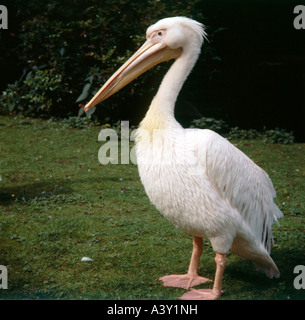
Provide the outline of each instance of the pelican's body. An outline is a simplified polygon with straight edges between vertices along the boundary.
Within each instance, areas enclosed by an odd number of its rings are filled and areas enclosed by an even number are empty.
[[[236,253],[251,260],[270,277],[279,275],[278,271],[268,254],[271,236],[271,225],[274,218],[280,217],[281,213],[273,201],[275,193],[271,182],[266,173],[245,155],[226,140],[211,130],[185,129],[178,127],[166,133],[166,137],[156,137],[153,143],[141,139],[141,126],[138,132],[137,155],[139,173],[146,192],[150,200],[163,215],[176,227],[194,236],[209,239],[215,252],[226,253],[231,249]],[[224,178],[227,172],[232,173],[231,177]],[[242,181],[247,177],[247,181]]]
[[[230,249],[232,242],[232,234],[235,235],[241,220],[236,209],[229,207],[226,201],[211,182],[207,173],[207,164],[205,160],[207,155],[207,149],[217,134],[209,130],[192,130],[186,131],[181,128],[177,129],[166,134],[166,139],[160,138],[161,142],[154,142],[154,145],[141,141],[137,143],[137,155],[140,177],[150,200],[163,215],[176,227],[188,233],[198,237],[209,238],[212,242],[215,252],[225,253]],[[203,157],[200,163],[196,164],[198,154]],[[141,128],[138,133],[141,138]]]
[[[193,252],[187,275],[172,275],[159,278],[168,286],[188,288],[209,280],[198,275],[198,266],[202,248],[202,238],[209,238],[216,255],[215,261],[217,266],[213,290],[193,290],[184,295],[183,299],[214,299],[221,295],[221,281],[225,266],[226,254],[230,249],[241,256],[249,259],[270,278],[279,276],[279,271],[269,255],[272,236],[271,225],[283,215],[273,201],[275,191],[268,175],[245,155],[225,139],[211,130],[185,129],[174,119],[175,102],[183,84],[197,60],[205,33],[201,24],[193,20],[182,17],[162,19],[147,29],[147,41],[108,81],[85,107],[87,110],[108,97],[153,65],[174,57],[175,61],[165,76],[151,105],[137,132],[136,143],[137,160],[140,177],[149,198],[159,211],[175,226],[194,236]]]

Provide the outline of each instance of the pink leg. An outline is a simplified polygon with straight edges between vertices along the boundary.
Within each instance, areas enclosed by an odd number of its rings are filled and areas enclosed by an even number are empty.
[[[225,267],[226,259],[226,254],[224,254],[216,253],[215,261],[216,263],[216,271],[213,289],[201,289],[197,290],[193,289],[190,291],[184,294],[180,299],[185,300],[212,300],[216,299],[221,296],[222,290],[221,291],[222,285],[222,279]]]
[[[193,237],[193,250],[189,267],[187,274],[183,275],[170,275],[162,277],[157,280],[163,281],[163,286],[176,287],[187,289],[205,282],[210,281],[209,279],[202,277],[198,276],[198,270],[199,262],[202,251],[202,238],[198,237]]]

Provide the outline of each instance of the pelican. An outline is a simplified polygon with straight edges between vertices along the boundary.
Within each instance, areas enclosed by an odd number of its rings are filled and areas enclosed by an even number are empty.
[[[136,152],[139,175],[149,199],[162,214],[175,226],[193,236],[193,249],[187,274],[181,275],[167,275],[160,278],[164,286],[186,288],[187,292],[182,295],[181,299],[217,299],[222,293],[222,280],[226,262],[226,257],[229,250],[253,262],[257,270],[262,270],[269,278],[280,276],[279,270],[270,256],[270,248],[272,240],[272,224],[282,217],[282,213],[274,202],[275,190],[271,181],[265,171],[258,166],[236,147],[215,132],[205,129],[184,129],[176,120],[174,116],[175,103],[183,84],[197,61],[206,33],[202,24],[187,17],[170,17],[159,21],[148,28],[146,34],[146,41],[134,55],[116,71],[85,107],[86,111],[108,98],[151,67],[166,60],[174,59],[173,63],[166,74],[144,118],[137,129]],[[203,245],[203,238],[208,238],[215,253],[216,271],[212,289],[194,289],[193,287],[211,280],[198,275],[198,267]]]

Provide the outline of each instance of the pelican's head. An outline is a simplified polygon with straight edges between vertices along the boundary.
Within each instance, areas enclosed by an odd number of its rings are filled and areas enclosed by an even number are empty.
[[[202,24],[192,19],[184,17],[171,17],[160,20],[156,23],[150,26],[147,30],[146,35],[147,41],[154,43],[159,43],[157,42],[165,43],[168,48],[174,49],[181,48],[185,49],[189,45],[194,46],[198,46],[200,48],[203,41],[203,37],[206,38],[206,34]]]
[[[206,34],[204,30],[203,25],[196,21],[185,17],[173,17],[163,19],[152,25],[147,29],[146,36],[147,40],[135,54],[117,70],[89,102],[83,110],[87,111],[96,105],[109,97],[140,75],[157,64],[172,59],[176,59],[181,55],[183,51],[191,47],[197,49],[199,53],[203,41],[203,37],[206,38]]]

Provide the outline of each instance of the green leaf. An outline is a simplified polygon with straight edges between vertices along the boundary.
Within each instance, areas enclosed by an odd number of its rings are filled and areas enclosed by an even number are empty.
[[[12,112],[14,110],[15,106],[15,104],[14,103],[10,103],[8,106],[9,111]]]
[[[89,88],[90,90],[91,85],[92,84],[88,83],[83,87],[83,90],[81,94],[77,99],[76,102],[79,102],[87,98],[89,93]]]
[[[78,116],[79,117],[84,114],[85,110],[84,112],[84,107],[82,107],[79,109]]]

